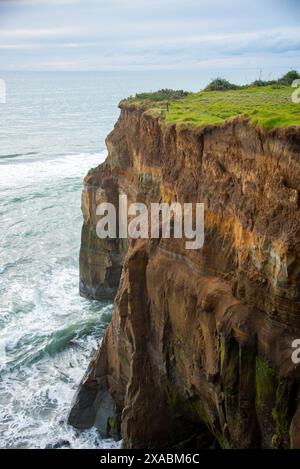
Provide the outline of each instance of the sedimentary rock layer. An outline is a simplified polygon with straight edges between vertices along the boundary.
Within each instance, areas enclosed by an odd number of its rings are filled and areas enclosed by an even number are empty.
[[[130,448],[161,448],[179,445],[199,447],[217,445],[223,448],[259,448],[300,447],[300,368],[291,361],[293,339],[300,338],[300,127],[280,128],[268,132],[256,127],[241,116],[218,126],[187,128],[165,124],[161,118],[153,116],[140,106],[122,104],[120,118],[107,139],[108,156],[106,162],[90,171],[84,182],[82,205],[84,219],[80,260],[80,287],[82,294],[98,299],[115,298],[113,318],[80,386],[69,419],[75,427],[84,428],[96,425],[103,434],[122,435],[124,446]],[[185,239],[122,240],[100,240],[96,234],[96,206],[103,201],[113,202],[117,207],[119,194],[127,194],[129,202],[205,202],[205,244],[201,250],[185,250]]]

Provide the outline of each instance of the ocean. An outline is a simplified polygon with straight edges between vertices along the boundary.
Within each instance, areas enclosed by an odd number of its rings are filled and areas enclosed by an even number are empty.
[[[101,163],[106,158],[105,137],[111,131],[119,113],[118,102],[124,97],[143,91],[149,91],[165,87],[196,90],[204,84],[195,73],[171,72],[0,72],[0,78],[6,82],[6,103],[0,105],[0,349],[0,448],[108,448],[119,447],[119,443],[110,439],[102,440],[96,430],[78,431],[66,424],[73,396],[83,376],[91,356],[100,342],[113,310],[113,303],[83,299],[78,292],[78,260],[82,219],[80,204],[83,178],[88,169]]]

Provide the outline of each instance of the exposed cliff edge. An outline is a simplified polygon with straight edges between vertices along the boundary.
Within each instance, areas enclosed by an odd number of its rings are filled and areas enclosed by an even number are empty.
[[[112,321],[79,389],[68,421],[79,429],[96,425],[102,431],[116,436],[121,432],[124,446],[130,448],[158,448],[175,446],[184,442],[200,447],[212,444],[212,439],[223,448],[257,448],[300,447],[300,368],[292,363],[292,341],[300,336],[300,126],[264,131],[240,116],[217,126],[186,128],[170,124],[146,112],[139,106],[122,104],[120,117],[111,134],[107,137],[108,159],[86,175],[82,201],[84,220],[80,258],[80,287],[82,294],[95,298],[116,298]],[[205,243],[203,249],[196,251],[184,249],[184,240],[100,240],[96,234],[96,206],[103,200],[118,204],[119,193],[126,193],[129,200],[147,203],[160,201],[205,202]]]

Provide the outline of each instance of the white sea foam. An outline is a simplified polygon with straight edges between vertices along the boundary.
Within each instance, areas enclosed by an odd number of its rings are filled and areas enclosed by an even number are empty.
[[[12,309],[1,332],[0,342],[6,350],[6,362],[2,363],[0,386],[1,403],[0,408],[0,419],[3,423],[0,432],[0,447],[16,447],[43,448],[50,445],[75,448],[118,447],[118,444],[110,440],[101,440],[95,429],[80,432],[67,425],[67,417],[74,394],[86,368],[92,352],[98,345],[112,310],[112,305],[88,301],[77,296],[77,270],[63,267],[42,280],[37,293],[33,287],[31,294],[22,292],[20,302],[31,300],[32,310],[17,313]]]
[[[86,369],[92,352],[98,346],[112,311],[112,304],[91,301],[81,298],[78,293],[78,253],[80,242],[80,229],[82,221],[80,210],[80,194],[83,176],[90,167],[98,165],[104,158],[104,154],[91,154],[63,155],[49,158],[41,156],[37,161],[18,162],[14,159],[10,160],[10,164],[1,166],[0,177],[1,191],[7,195],[0,200],[2,221],[0,283],[1,312],[0,319],[0,419],[2,423],[0,430],[0,447],[15,448],[36,448],[55,447],[86,448],[119,447],[119,443],[101,439],[95,428],[81,432],[67,425],[67,419],[73,397]]]
[[[80,176],[83,177],[90,168],[97,166],[105,160],[106,154],[104,151],[103,153],[86,153],[59,155],[50,155],[46,157],[42,154],[29,157],[25,155],[10,161],[5,160],[5,164],[0,158],[1,175],[0,184],[1,192],[4,191],[22,187],[26,189],[31,188],[33,183],[37,186],[45,180],[49,182],[60,178],[69,180]]]
[[[7,103],[1,107],[0,122],[0,322],[0,447],[43,448],[47,445],[80,448],[113,447],[115,442],[101,440],[95,429],[79,432],[66,424],[73,396],[90,360],[90,355],[99,343],[112,311],[112,304],[95,302],[80,298],[78,291],[78,259],[82,218],[80,206],[83,178],[89,169],[100,164],[106,156],[104,140],[116,120],[118,113],[117,103],[123,97],[132,93],[136,87],[131,78],[125,87],[122,80],[115,80],[106,75],[82,74],[38,74],[6,73],[4,77],[9,91]]]

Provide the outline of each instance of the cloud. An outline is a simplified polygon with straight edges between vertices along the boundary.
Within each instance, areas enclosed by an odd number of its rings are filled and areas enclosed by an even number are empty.
[[[53,5],[60,6],[64,5],[80,3],[82,0],[49,0],[37,0],[0,0],[0,7],[2,3],[3,4],[6,4],[12,7],[28,6],[33,5],[33,6],[37,6],[37,4],[47,4],[49,7],[49,3]]]
[[[61,69],[77,68],[82,70],[123,69],[152,69],[216,67],[245,67],[249,63],[260,67],[266,64],[271,67],[291,66],[295,67],[300,65],[300,31],[298,24],[299,2],[298,9],[294,0],[286,1],[284,6],[280,0],[254,0],[242,2],[235,0],[185,0],[142,0],[30,0],[0,0],[0,9],[2,29],[0,27],[0,69],[35,69],[43,67],[48,70],[54,67]]]
[[[4,50],[9,49],[21,50],[40,49],[75,49],[80,48],[91,47],[91,43],[85,44],[84,43],[78,44],[74,43],[58,44],[45,44],[39,43],[35,44],[29,43],[28,44],[24,43],[21,43],[17,44],[0,44],[0,49]]]
[[[45,29],[40,28],[32,29],[0,29],[0,40],[8,38],[35,38],[54,37],[63,36],[71,33],[72,29],[60,28],[43,28]]]
[[[0,50],[7,50],[5,49],[16,50],[45,49],[78,49],[87,48],[99,45],[100,44],[94,43],[57,43],[53,44],[45,43],[18,43],[16,44],[0,44]]]

